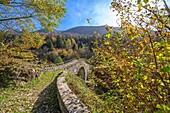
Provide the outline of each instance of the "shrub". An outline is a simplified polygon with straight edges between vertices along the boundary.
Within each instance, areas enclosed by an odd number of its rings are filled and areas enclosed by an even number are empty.
[[[92,62],[95,66],[95,80],[97,84],[103,91],[103,98],[108,105],[112,105],[110,108],[111,112],[115,111],[116,112],[163,112],[167,113],[170,112],[170,61],[170,52],[169,33],[170,27],[168,25],[169,18],[164,14],[169,13],[165,7],[160,12],[156,7],[151,7],[150,4],[144,3],[146,4],[140,3],[137,5],[131,2],[124,0],[124,2],[121,0],[117,0],[113,2],[111,7],[115,10],[117,10],[121,18],[121,26],[119,34],[115,34],[111,36],[112,29],[108,30],[108,25],[106,28],[108,31],[102,44],[98,47],[94,49],[95,55]],[[156,5],[159,1],[159,0],[155,2]],[[135,11],[134,12],[135,6],[137,6]],[[156,30],[156,32],[152,31]]]
[[[55,62],[53,63],[62,64],[64,63],[61,57],[59,55],[55,60]]]

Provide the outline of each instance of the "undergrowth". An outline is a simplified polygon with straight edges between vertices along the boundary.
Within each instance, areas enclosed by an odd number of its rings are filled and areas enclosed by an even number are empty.
[[[22,85],[11,85],[10,87],[6,88],[1,88],[0,91],[0,110],[2,113],[11,112],[23,113],[28,112],[51,112],[60,113],[60,111],[57,98],[56,89],[55,79],[58,72],[60,72],[59,70],[55,72],[47,72],[41,75],[40,76],[38,80],[34,80],[26,84]]]
[[[104,104],[102,103],[104,103],[95,92],[90,89],[89,88],[83,80],[77,76],[76,76],[73,74],[70,73],[66,75],[66,80],[69,87],[78,97],[90,110],[91,112],[96,113],[100,111],[101,113],[102,111],[102,110],[104,106]]]

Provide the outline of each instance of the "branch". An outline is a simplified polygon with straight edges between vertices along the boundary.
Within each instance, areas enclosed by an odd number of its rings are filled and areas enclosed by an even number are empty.
[[[18,33],[20,33],[20,31],[18,31],[7,26],[8,25],[2,24],[3,26],[10,30],[12,30]]]
[[[158,64],[156,54],[155,49],[153,44],[152,39],[150,34],[147,35],[149,35],[149,39],[151,46],[154,58],[154,62],[155,62],[156,69],[158,69]]]
[[[0,22],[12,20],[17,20],[22,19],[35,17],[31,15],[29,16],[17,17],[12,18],[0,19]]]
[[[30,4],[19,2],[11,2],[9,5],[12,7],[22,7],[24,6],[27,7],[32,5]]]
[[[163,1],[165,5],[165,7],[169,15],[170,15],[170,10],[165,0],[163,0]]]
[[[165,27],[169,29],[170,31],[170,26],[169,26],[162,21],[154,11],[153,13],[153,11],[146,8],[145,9],[147,10],[154,14],[154,15],[157,19],[158,21],[165,25]]]
[[[14,2],[10,2],[10,4],[24,4],[22,2],[18,2],[12,1]]]

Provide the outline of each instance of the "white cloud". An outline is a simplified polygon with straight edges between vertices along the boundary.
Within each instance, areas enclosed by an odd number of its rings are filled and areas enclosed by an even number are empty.
[[[114,27],[118,26],[117,20],[118,18],[118,16],[116,16],[116,12],[113,12],[112,9],[108,8],[110,7],[110,4],[112,0],[109,2],[103,2],[103,3],[101,2],[97,4],[95,4],[93,14],[94,17],[92,17],[92,20],[96,22],[95,23],[99,25],[103,25],[107,24],[111,26],[115,26]]]
[[[111,4],[112,0],[101,0],[98,2],[94,2],[94,1],[90,3],[89,3],[85,0],[81,0],[81,3],[80,0],[78,0],[76,5],[78,9],[73,13],[77,13],[79,16],[78,20],[81,21],[81,25],[85,26],[90,25],[95,26],[106,25],[106,24],[117,27],[119,25],[116,22],[118,18],[116,15],[116,13],[114,12],[109,8]],[[87,22],[87,18],[91,18],[91,23],[89,24]],[[80,19],[82,20],[79,20]]]
[[[104,1],[106,0],[100,0],[100,2],[96,2],[94,5],[90,5],[86,8],[88,9],[84,11],[86,12],[83,12],[82,16],[85,15],[89,15],[89,18],[91,18],[91,25],[105,25],[107,24],[113,26],[118,26],[117,22],[116,22],[118,18],[116,15],[116,12],[113,12],[112,9],[109,8],[111,4],[112,0],[108,1],[110,0]],[[84,25],[89,25],[86,23],[88,22],[84,23]]]

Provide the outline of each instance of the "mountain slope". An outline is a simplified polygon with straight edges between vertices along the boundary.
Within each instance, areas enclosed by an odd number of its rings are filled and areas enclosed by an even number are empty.
[[[53,32],[47,32],[49,31],[45,29],[42,29],[35,31],[38,32],[41,34],[59,34],[63,31],[57,30],[54,29]]]
[[[79,27],[75,27],[62,32],[60,33],[63,34],[73,34],[88,35],[94,35],[94,32],[98,33],[96,34],[100,33],[98,34],[103,35],[107,33],[107,29],[106,31],[105,26],[77,26]],[[114,31],[118,31],[118,27],[116,27],[115,26]]]

